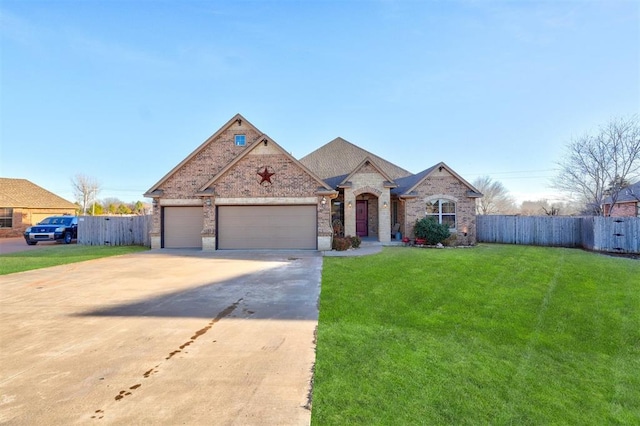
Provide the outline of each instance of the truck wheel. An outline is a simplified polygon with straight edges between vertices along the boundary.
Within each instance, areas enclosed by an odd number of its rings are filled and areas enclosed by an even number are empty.
[[[72,240],[72,234],[70,232],[66,232],[64,236],[64,243],[66,244],[70,244]]]
[[[37,241],[32,241],[28,240],[25,242],[29,245],[36,245],[37,243]]]

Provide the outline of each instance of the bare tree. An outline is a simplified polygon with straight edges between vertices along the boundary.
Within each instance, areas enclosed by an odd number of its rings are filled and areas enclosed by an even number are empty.
[[[107,197],[102,200],[102,203],[104,207],[105,212],[111,214],[116,214],[119,206],[124,203],[119,198],[115,197]]]
[[[87,207],[93,203],[94,207],[98,192],[100,191],[100,185],[96,179],[82,174],[77,174],[71,181],[75,197],[82,208],[83,214],[87,214]]]
[[[598,133],[594,135],[587,134],[583,136],[572,140],[568,145],[564,159],[558,163],[561,169],[554,182],[555,187],[573,196],[577,196],[593,214],[599,215],[603,214],[602,204],[606,197],[610,197],[612,206],[616,202],[624,183],[637,177],[640,170],[640,123],[638,115],[627,118],[613,119],[599,129]]]
[[[552,204],[547,207],[543,205],[542,209],[547,216],[558,216],[561,210],[559,206],[557,205]]]
[[[491,214],[503,214],[512,213],[515,209],[515,201],[501,182],[492,180],[489,176],[481,176],[474,180],[473,184],[483,195],[481,198],[477,199],[476,209],[478,214],[484,215]]]

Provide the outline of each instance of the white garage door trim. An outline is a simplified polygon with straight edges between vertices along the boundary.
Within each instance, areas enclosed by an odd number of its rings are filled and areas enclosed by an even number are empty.
[[[176,206],[170,207],[163,207],[163,248],[202,248],[202,238],[201,234],[204,222],[203,209],[201,206],[195,207]]]
[[[226,205],[217,207],[217,224],[218,228],[217,237],[218,249],[306,249],[315,250],[317,246],[317,211],[315,205],[255,205],[251,206],[237,205]]]

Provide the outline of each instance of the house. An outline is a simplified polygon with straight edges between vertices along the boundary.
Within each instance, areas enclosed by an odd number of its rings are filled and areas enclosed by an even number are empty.
[[[14,237],[21,236],[26,228],[39,222],[49,216],[69,214],[75,214],[76,205],[25,179],[0,178],[0,237]]]
[[[411,236],[414,222],[428,214],[449,225],[459,244],[473,244],[475,240],[475,199],[482,194],[444,163],[439,163],[415,175],[339,137],[301,159],[296,159],[268,136],[237,114],[148,190],[143,196],[153,198],[153,217],[151,235],[152,248],[253,249],[299,249],[330,250],[336,224],[340,224],[343,234],[373,238],[383,243],[391,240],[394,227],[403,235]]]
[[[622,189],[619,193],[614,206],[611,209],[612,197],[608,197],[604,200],[603,207],[604,216],[619,217],[640,217],[640,181],[634,184]]]

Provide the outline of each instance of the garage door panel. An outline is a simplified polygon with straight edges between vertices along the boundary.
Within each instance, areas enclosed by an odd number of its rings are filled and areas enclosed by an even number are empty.
[[[295,206],[288,205],[286,206],[219,206],[218,211],[218,248],[223,249],[315,249],[317,245],[317,230],[316,207],[311,205]]]
[[[163,226],[164,248],[202,248],[202,238],[201,234],[204,222],[203,215],[203,207],[164,207],[164,217]]]

